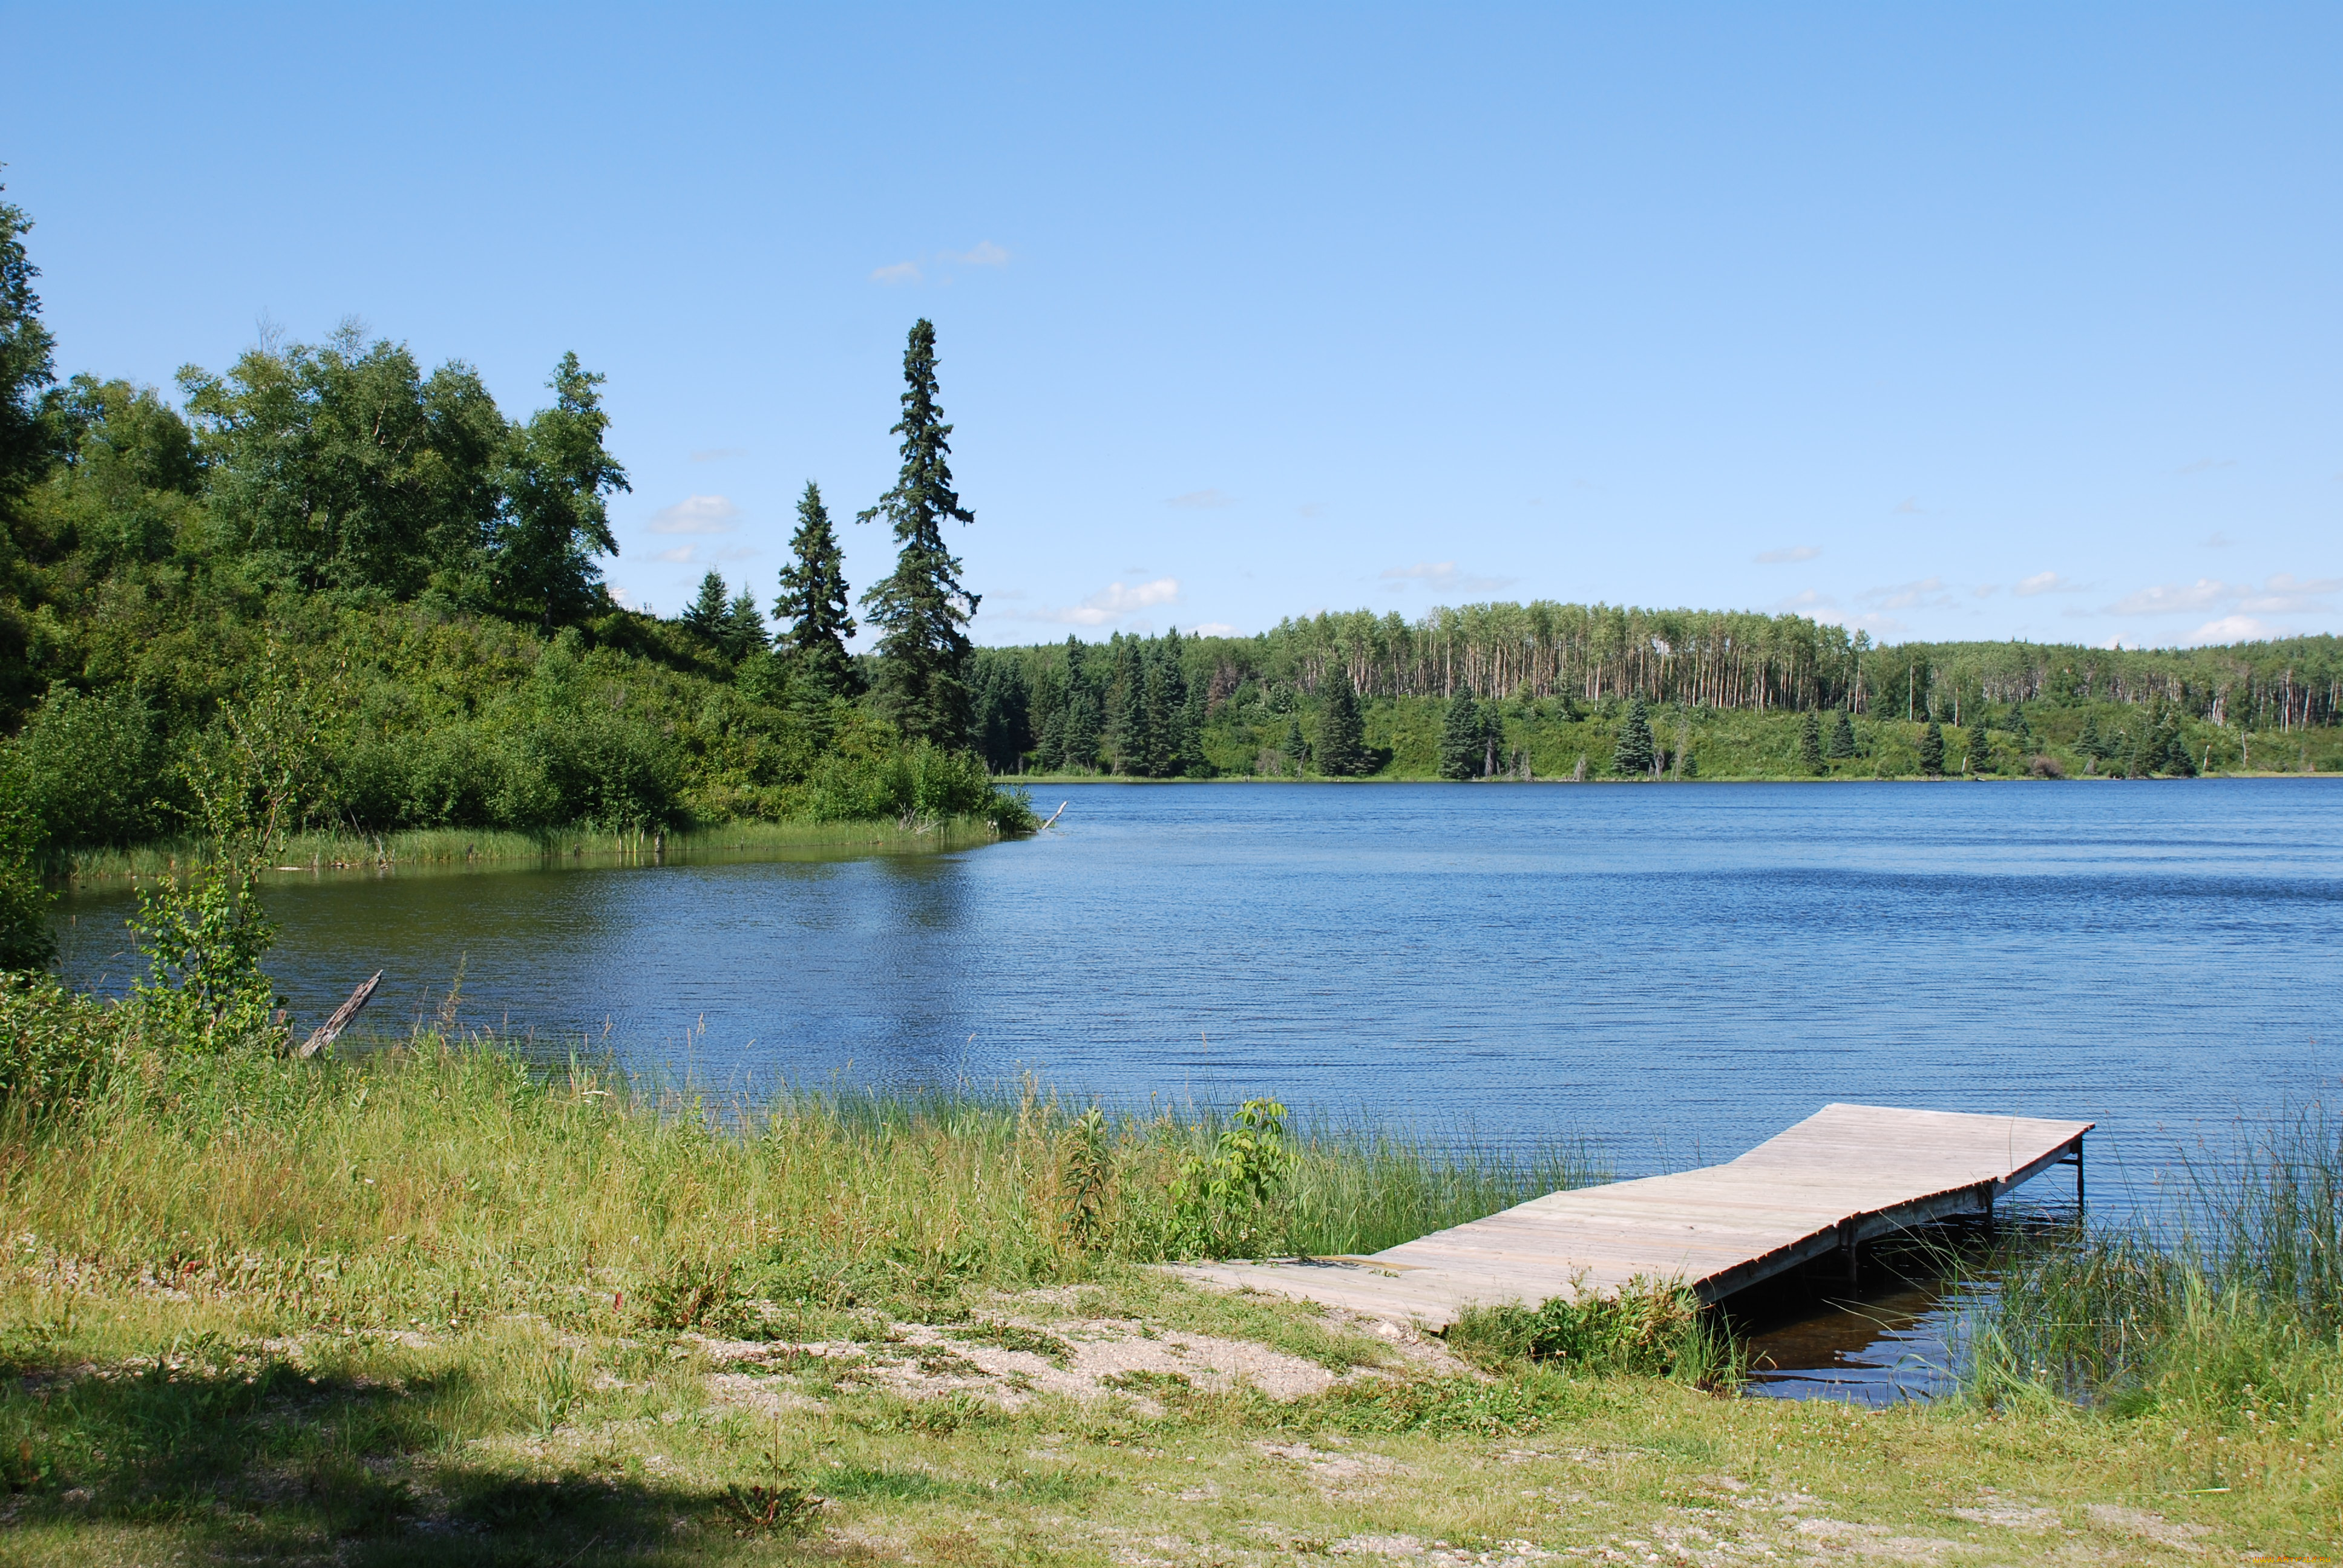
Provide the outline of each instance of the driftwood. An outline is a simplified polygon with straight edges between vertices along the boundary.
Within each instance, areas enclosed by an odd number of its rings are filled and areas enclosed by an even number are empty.
[[[384,973],[378,970],[373,976],[357,987],[345,1001],[327,1020],[312,1032],[296,1052],[297,1059],[307,1059],[336,1040],[356,1019],[373,994]]]
[[[1062,813],[1070,802],[1062,802],[1057,809],[1041,826],[1045,829],[1053,824]]]

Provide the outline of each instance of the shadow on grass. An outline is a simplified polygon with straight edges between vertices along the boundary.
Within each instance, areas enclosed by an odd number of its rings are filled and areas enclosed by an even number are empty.
[[[492,1463],[471,1459],[452,1434],[473,1423],[458,1419],[477,1393],[461,1372],[390,1383],[307,1372],[284,1359],[239,1357],[215,1342],[179,1349],[158,1365],[116,1372],[15,1363],[0,1391],[0,1469],[8,1488],[0,1535],[13,1538],[9,1556],[16,1561],[151,1561],[157,1557],[363,1564],[635,1563],[658,1563],[735,1534],[719,1495],[619,1471]]]

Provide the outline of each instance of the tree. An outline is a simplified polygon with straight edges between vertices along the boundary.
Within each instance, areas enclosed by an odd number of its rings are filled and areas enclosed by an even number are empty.
[[[1309,757],[1308,745],[1297,716],[1290,717],[1283,749],[1289,763],[1297,778],[1304,771]]]
[[[2096,761],[2105,760],[2107,754],[2105,742],[2097,724],[2095,715],[2087,713],[2077,743],[2077,750],[2087,759]]]
[[[1932,778],[1942,776],[1945,759],[1945,739],[1940,723],[1931,716],[1921,734],[1918,744],[1918,759],[1922,773]]]
[[[1832,760],[1845,760],[1854,758],[1856,752],[1855,735],[1847,711],[1843,709],[1837,711],[1829,732],[1825,755]]]
[[[773,606],[773,616],[784,625],[780,644],[791,665],[793,679],[819,699],[859,696],[859,673],[846,647],[857,626],[850,613],[849,586],[844,575],[842,551],[817,485],[809,479],[798,508],[799,525],[791,539],[792,561],[779,571],[780,592]]]
[[[950,426],[942,419],[938,399],[934,327],[923,317],[910,330],[904,360],[902,417],[890,433],[900,435],[901,465],[896,485],[857,519],[866,523],[882,513],[889,518],[900,549],[895,571],[867,592],[862,601],[870,622],[880,629],[879,693],[882,708],[907,738],[957,749],[969,742],[971,696],[965,677],[972,648],[965,629],[980,601],[960,582],[961,563],[946,549],[940,528],[946,518],[973,523],[953,487],[949,461]]]
[[[1805,714],[1801,724],[1798,745],[1800,762],[1810,774],[1819,775],[1825,771],[1821,719],[1818,711],[1810,709]]]
[[[42,827],[22,759],[13,749],[0,756],[0,970],[40,970],[55,955],[56,946],[48,916],[53,896],[43,882],[34,859]]]
[[[0,201],[0,520],[5,520],[16,496],[44,475],[53,458],[47,389],[55,383],[54,338],[40,317],[40,301],[31,284],[40,270],[31,264],[22,236],[33,225],[23,210],[15,205]]]
[[[1438,769],[1441,779],[1462,781],[1475,777],[1483,763],[1484,748],[1483,723],[1470,686],[1460,684],[1447,707],[1440,742]]]
[[[1364,745],[1363,723],[1354,689],[1345,668],[1336,663],[1322,684],[1317,758],[1320,771],[1331,777],[1356,777],[1370,771],[1373,762]]]
[[[1655,741],[1649,724],[1646,705],[1641,696],[1633,699],[1614,747],[1614,771],[1621,777],[1637,777],[1652,772],[1655,754]]]
[[[979,650],[974,664],[975,722],[978,748],[990,771],[1000,774],[1018,769],[1025,753],[1034,745],[1030,722],[1031,701],[1022,659],[1011,651]]]
[[[718,633],[718,645],[728,659],[738,665],[754,654],[764,651],[769,644],[769,634],[753,593],[745,588],[727,605]]]
[[[625,470],[603,446],[609,421],[597,389],[606,377],[584,371],[575,352],[565,354],[548,383],[557,401],[513,434],[505,467],[503,515],[492,538],[490,557],[498,595],[510,612],[535,616],[543,630],[575,622],[608,602],[595,556],[619,553],[608,519],[607,498],[631,489]]]
[[[2006,728],[2016,744],[2023,750],[2031,749],[2035,739],[2022,703],[2013,703]]]
[[[1994,771],[1989,730],[1981,715],[1974,717],[1968,730],[1966,758],[1968,769],[1973,774],[1983,775]]]
[[[683,626],[712,647],[717,645],[729,617],[729,590],[719,572],[711,568],[704,576],[694,601],[680,617]]]

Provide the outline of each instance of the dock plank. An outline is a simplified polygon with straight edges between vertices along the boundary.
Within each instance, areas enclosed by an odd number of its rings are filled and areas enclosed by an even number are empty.
[[[1679,1282],[1710,1302],[1803,1263],[1828,1248],[1960,1212],[1986,1211],[2003,1193],[2080,1151],[2092,1123],[1835,1103],[1723,1165],[1544,1195],[1482,1219],[1399,1244],[1363,1259],[1180,1264],[1175,1271],[1200,1282],[1278,1293],[1435,1329],[1444,1327],[1467,1307],[1614,1292],[1634,1279]]]

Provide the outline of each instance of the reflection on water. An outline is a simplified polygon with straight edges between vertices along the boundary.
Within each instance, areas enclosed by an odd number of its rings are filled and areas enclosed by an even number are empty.
[[[1061,826],[1037,839],[936,854],[555,867],[484,874],[287,879],[266,895],[284,934],[270,967],[303,1021],[319,1018],[377,966],[388,971],[369,1021],[391,1029],[430,1010],[461,966],[466,1021],[608,1042],[626,1063],[751,1094],[778,1082],[999,1082],[1030,1068],[1067,1091],[1125,1101],[1273,1093],[1298,1108],[1510,1143],[1582,1137],[1624,1177],[1729,1158],[1835,1100],[2094,1120],[2093,1201],[2151,1190],[2166,1143],[2335,1083],[2335,1002],[2343,982],[2343,784],[2317,779],[2066,785],[1075,787]],[[122,983],[126,890],[68,897],[68,972]]]

